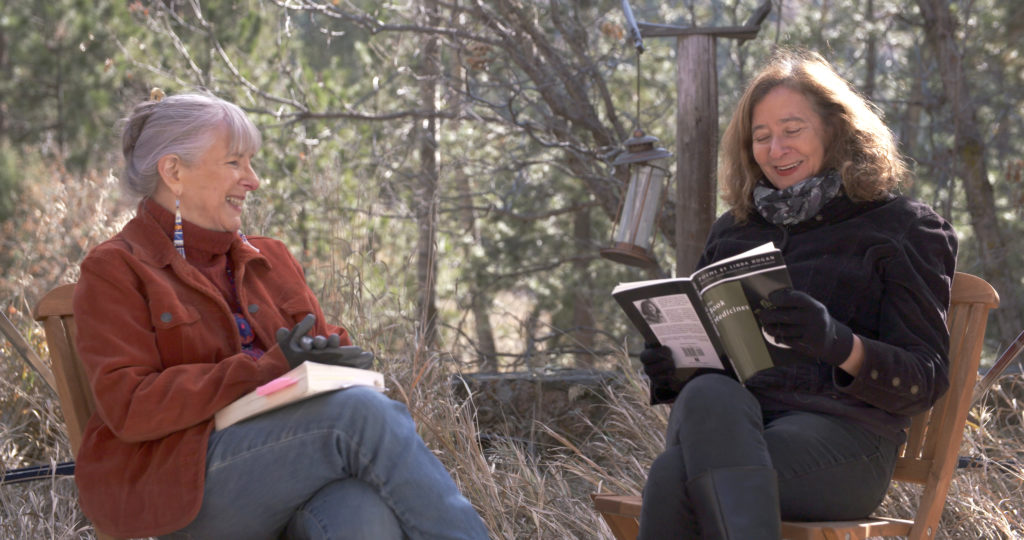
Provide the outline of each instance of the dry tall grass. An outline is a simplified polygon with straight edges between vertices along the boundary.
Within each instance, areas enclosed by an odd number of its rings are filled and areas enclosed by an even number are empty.
[[[347,313],[346,322],[373,340],[362,345],[378,352],[393,396],[408,403],[426,442],[434,449],[469,499],[475,504],[496,539],[612,538],[591,507],[588,494],[597,491],[639,492],[648,466],[661,447],[667,409],[647,406],[646,386],[624,353],[611,368],[624,374],[615,386],[604,391],[606,412],[596,424],[582,408],[577,416],[586,436],[570,436],[550,426],[536,424],[534,432],[561,444],[537,446],[523,440],[522,434],[499,433],[482,446],[473,402],[456,399],[450,377],[456,367],[449,353],[419,348],[401,290],[390,297],[364,289],[362,276],[380,270],[361,267],[358,256],[343,266],[316,269],[318,282],[333,284],[323,296],[327,313]],[[51,181],[37,183],[28,194],[21,219],[3,226],[3,250],[12,266],[0,281],[0,305],[42,356],[46,357],[41,328],[29,319],[30,307],[47,288],[75,278],[75,264],[87,248],[113,232],[125,219],[127,208],[110,194],[117,191],[111,180],[99,177],[66,181],[59,171],[37,171]],[[1019,376],[1006,377],[973,413],[977,423],[969,430],[961,455],[974,457],[981,467],[962,470],[955,476],[938,538],[1017,538],[1024,534],[1024,467],[1024,380]],[[0,339],[0,470],[71,459],[56,397],[4,341]],[[0,487],[0,538],[92,538],[91,528],[78,509],[75,488],[70,478],[57,478]],[[884,504],[885,512],[907,517],[912,488],[895,488]]]

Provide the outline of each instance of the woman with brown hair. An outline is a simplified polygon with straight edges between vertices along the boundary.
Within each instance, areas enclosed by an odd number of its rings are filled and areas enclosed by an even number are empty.
[[[664,452],[653,462],[644,491],[640,538],[779,538],[780,518],[812,521],[863,518],[875,509],[885,495],[910,416],[930,407],[948,387],[948,335],[945,324],[958,241],[950,225],[929,207],[899,194],[898,188],[909,181],[909,173],[891,133],[873,107],[819,55],[811,52],[778,51],[745,89],[721,142],[719,180],[729,211],[714,223],[698,266],[703,266],[771,241],[782,250],[794,286],[771,294],[774,309],[761,310],[760,320],[766,333],[807,361],[764,370],[741,384],[727,376],[710,372],[683,383],[675,379],[671,355],[665,347],[648,347],[641,355],[654,402],[673,403]]]

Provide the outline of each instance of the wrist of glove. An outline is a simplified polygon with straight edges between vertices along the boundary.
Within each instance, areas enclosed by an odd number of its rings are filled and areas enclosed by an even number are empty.
[[[813,357],[831,365],[838,366],[848,358],[853,348],[853,332],[849,327],[831,317],[826,307],[808,294],[792,289],[781,289],[771,293],[768,298],[773,306],[760,311],[759,318],[764,331],[782,345],[802,354]]]
[[[311,336],[307,335],[315,324],[316,318],[314,314],[309,314],[290,330],[283,327],[279,329],[276,334],[277,342],[291,369],[306,361],[310,361],[324,364],[345,366],[363,369],[371,369],[374,354],[363,350],[357,346],[340,346],[340,336],[336,334]]]

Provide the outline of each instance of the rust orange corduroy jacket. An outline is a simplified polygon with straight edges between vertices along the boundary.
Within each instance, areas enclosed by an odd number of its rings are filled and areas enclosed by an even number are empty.
[[[242,351],[237,325],[223,297],[207,279],[180,256],[156,220],[140,206],[140,211],[116,236],[92,250],[81,264],[81,277],[75,290],[74,312],[78,329],[77,347],[96,400],[97,411],[87,424],[75,472],[82,510],[101,531],[118,536],[141,537],[165,534],[189,524],[197,514],[202,503],[207,445],[214,413],[235,399],[287,371],[287,362],[276,344],[275,333],[279,327],[292,327],[308,313],[317,315],[315,334],[340,333],[343,345],[351,342],[345,329],[325,324],[322,310],[306,282],[301,267],[281,242],[261,237],[248,237],[255,249],[236,238],[229,250],[240,302],[256,335],[269,349],[258,361]]]

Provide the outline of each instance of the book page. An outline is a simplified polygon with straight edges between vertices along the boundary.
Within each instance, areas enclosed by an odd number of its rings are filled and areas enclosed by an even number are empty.
[[[662,279],[646,280],[630,282],[620,283],[614,287],[612,292],[613,296],[619,293],[661,284],[666,283],[670,283],[677,280],[674,278],[664,278]]]
[[[727,265],[735,261],[751,258],[756,256],[778,251],[773,242],[768,242],[759,246],[733,256],[727,257],[712,263],[698,270],[695,274],[699,273],[702,270],[713,268],[718,266]]]
[[[724,369],[712,343],[703,329],[700,319],[688,295],[684,294],[673,294],[642,299],[634,301],[635,308],[641,313],[660,343],[670,348],[677,368],[707,368]]]
[[[756,283],[762,283],[761,288],[767,287],[766,293],[776,289],[791,286],[788,273],[785,269],[786,264],[782,254],[769,243],[739,255],[728,258],[703,268],[694,273],[692,278],[698,292],[703,298],[709,289],[723,283],[738,280]],[[761,273],[761,277],[754,277]]]

